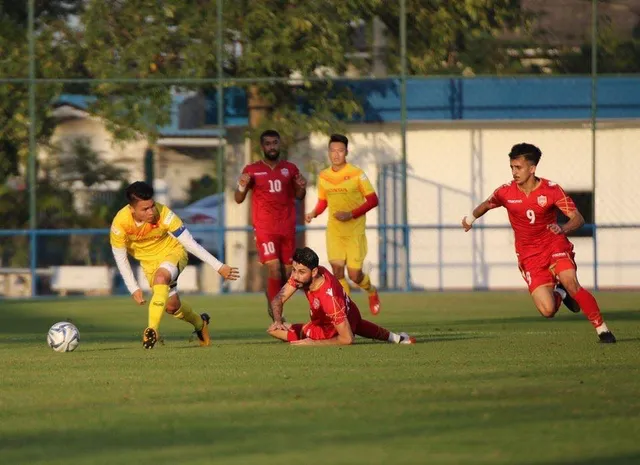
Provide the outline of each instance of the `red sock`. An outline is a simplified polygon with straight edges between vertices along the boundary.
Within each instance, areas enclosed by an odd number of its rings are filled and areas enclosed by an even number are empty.
[[[360,336],[375,340],[388,341],[389,337],[389,332],[388,330],[373,323],[369,321],[362,319],[358,324],[355,333]]]
[[[601,315],[599,307],[596,300],[593,295],[583,288],[581,288],[576,294],[572,296],[578,304],[592,325],[596,328],[603,324],[603,319]]]
[[[267,295],[269,306],[272,300],[273,300],[280,290],[282,286],[281,282],[279,278],[273,278],[269,277],[267,280]]]

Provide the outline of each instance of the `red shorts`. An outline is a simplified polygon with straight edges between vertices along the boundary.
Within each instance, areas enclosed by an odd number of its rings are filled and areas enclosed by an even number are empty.
[[[534,255],[531,255],[519,261],[518,266],[523,278],[527,283],[530,293],[541,286],[554,286],[557,281],[557,274],[568,269],[577,269],[574,259],[575,255],[572,243],[560,244],[549,247],[549,249]]]
[[[277,260],[288,266],[292,263],[292,259],[295,248],[296,239],[295,232],[289,235],[270,234],[260,233],[256,232],[255,237],[260,263],[263,264],[270,261]]]
[[[289,329],[288,340],[289,342],[307,338],[315,340],[323,340],[330,339],[337,336],[338,333],[334,325],[330,323],[322,324],[318,324],[313,322],[309,322],[305,324],[292,324],[290,331]],[[361,319],[361,315],[357,309],[351,310],[348,316],[348,320],[350,324],[353,333],[355,334],[357,330],[358,324]]]

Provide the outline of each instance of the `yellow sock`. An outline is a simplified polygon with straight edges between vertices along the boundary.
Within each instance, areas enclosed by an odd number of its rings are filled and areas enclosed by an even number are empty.
[[[182,300],[180,308],[173,315],[174,317],[185,321],[192,324],[196,330],[202,329],[203,323],[202,317],[195,312],[193,310],[189,304],[183,301]]]
[[[340,278],[339,281],[343,288],[345,292],[349,297],[350,295],[350,287],[346,278]]]
[[[374,294],[376,292],[376,288],[371,284],[370,278],[368,274],[365,274],[363,280],[359,283],[357,283],[359,287],[370,294]]]
[[[169,286],[167,285],[157,284],[153,286],[153,294],[150,300],[148,316],[148,326],[156,330],[157,331],[167,303],[169,291]]]

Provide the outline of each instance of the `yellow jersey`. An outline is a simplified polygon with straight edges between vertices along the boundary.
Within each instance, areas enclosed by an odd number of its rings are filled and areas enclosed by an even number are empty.
[[[159,214],[157,224],[136,222],[128,205],[122,208],[116,215],[113,220],[110,233],[110,243],[113,248],[126,248],[128,253],[139,261],[157,260],[178,248],[184,248],[172,234],[178,237],[185,229],[182,220],[165,205],[156,203],[155,207]]]
[[[365,201],[365,197],[376,192],[363,170],[351,164],[347,164],[338,171],[335,171],[330,167],[320,172],[317,186],[319,200],[326,200],[329,212],[327,227],[328,234],[339,236],[348,236],[365,233],[366,221],[366,214],[343,223],[332,216],[339,211],[350,212],[361,206]]]

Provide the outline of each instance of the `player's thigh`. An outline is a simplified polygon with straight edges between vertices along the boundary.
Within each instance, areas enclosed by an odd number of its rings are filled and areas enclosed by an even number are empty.
[[[556,281],[555,277],[550,270],[546,258],[542,256],[535,256],[533,257],[529,257],[519,262],[518,267],[523,278],[527,284],[530,294],[532,294],[539,286],[554,286]]]
[[[257,251],[260,263],[266,264],[275,260],[280,261],[280,237],[276,235],[271,234],[257,233],[255,237]]]
[[[286,267],[291,267],[292,263],[293,256],[296,248],[296,239],[295,230],[290,234],[280,236],[279,245],[279,258],[282,264]]]
[[[573,253],[561,256],[555,260],[551,267],[551,271],[557,278],[569,294],[573,295],[580,290],[580,285],[577,278],[577,266],[575,262]]]
[[[556,303],[554,293],[554,286],[551,284],[539,285],[531,294],[534,303],[541,315],[547,318],[552,318],[557,311]]]
[[[307,338],[315,340],[325,340],[330,339],[338,335],[337,331],[333,325],[328,325],[326,326],[314,324],[313,322],[309,322],[303,326],[301,331],[301,335]]]
[[[367,239],[365,234],[359,234],[353,236],[348,239],[346,248],[347,252],[346,264],[348,269],[353,270],[362,270],[363,265],[368,249]]]
[[[329,261],[338,263],[342,262],[346,262],[347,256],[347,247],[348,243],[344,236],[337,236],[328,233],[326,237],[327,255]]]
[[[179,276],[186,267],[188,262],[188,255],[184,249],[180,248],[176,248],[159,260],[158,270],[166,270],[169,274],[170,278],[169,283],[169,298],[170,296],[172,306],[176,303],[179,307],[179,300],[177,301],[172,297],[177,297],[177,281]]]

